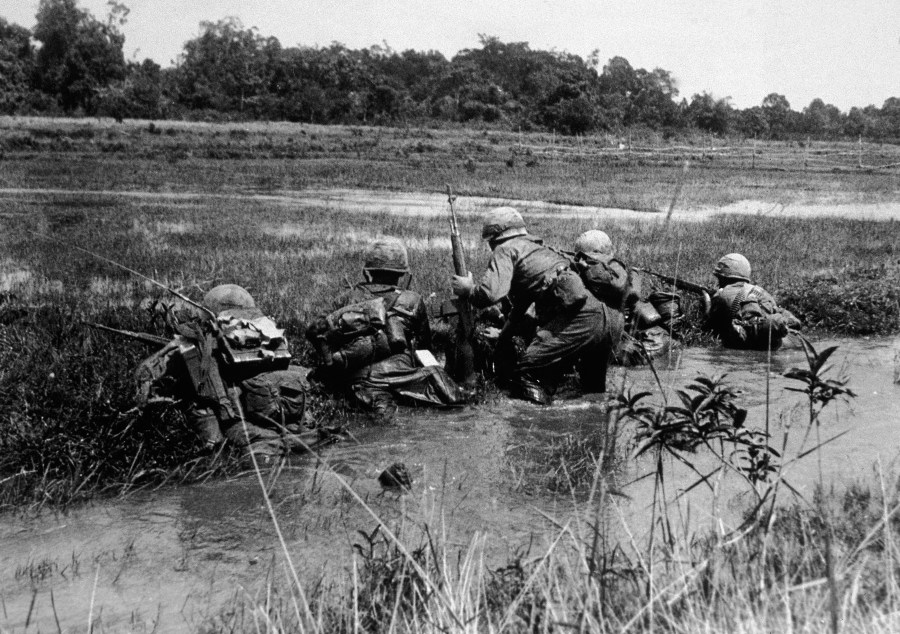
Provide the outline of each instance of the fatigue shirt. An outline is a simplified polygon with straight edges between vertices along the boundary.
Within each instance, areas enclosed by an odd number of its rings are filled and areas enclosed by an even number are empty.
[[[725,347],[748,347],[757,348],[763,346],[770,337],[776,345],[786,335],[789,327],[799,326],[800,322],[791,312],[777,306],[773,297],[762,288],[747,282],[737,282],[721,288],[712,296],[709,325],[721,338]],[[760,324],[768,324],[760,330]]]
[[[747,282],[737,282],[721,288],[712,296],[710,318],[714,326],[718,324],[725,324],[730,325],[731,320],[780,312],[773,297],[762,288]]]
[[[540,302],[544,293],[558,271],[568,269],[571,263],[562,255],[543,245],[542,240],[528,235],[514,237],[500,243],[494,249],[486,271],[471,295],[470,302],[477,308],[485,308],[508,296],[512,306],[512,315],[522,315],[532,303]]]

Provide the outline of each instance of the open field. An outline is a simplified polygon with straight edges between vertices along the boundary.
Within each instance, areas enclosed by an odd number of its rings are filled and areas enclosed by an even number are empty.
[[[415,287],[435,306],[449,296],[450,248],[439,196],[446,182],[470,198],[459,200],[472,269],[482,270],[489,254],[477,239],[480,213],[495,202],[473,198],[517,199],[532,232],[563,249],[585,228],[604,228],[627,262],[711,284],[710,268],[721,254],[739,250],[753,262],[756,279],[805,320],[812,335],[896,335],[900,330],[900,226],[892,212],[900,200],[897,168],[859,170],[856,145],[811,148],[716,144],[700,138],[695,146],[649,148],[651,139],[621,150],[615,138],[567,139],[509,133],[267,125],[162,124],[0,119],[0,292],[0,508],[61,506],[102,493],[116,494],[235,471],[229,456],[199,456],[191,432],[173,411],[160,420],[134,412],[130,372],[148,349],[89,329],[83,321],[169,335],[151,300],[171,301],[157,289],[66,245],[79,245],[116,260],[197,299],[215,284],[232,281],[248,288],[263,308],[285,327],[298,360],[312,361],[302,334],[311,317],[328,308],[346,279],[358,280],[365,248],[373,235],[399,235],[409,247]],[[477,540],[460,546],[439,540],[440,517],[423,533],[374,542],[344,583],[304,592],[278,565],[266,596],[240,598],[210,626],[217,630],[378,631],[561,631],[824,631],[835,608],[847,631],[889,632],[897,628],[900,602],[896,475],[842,494],[829,492],[760,523],[749,533],[708,536],[674,530],[679,506],[649,527],[660,536],[655,548],[606,542],[600,501],[613,496],[596,466],[611,443],[606,436],[559,450],[569,468],[578,463],[586,481],[598,485],[571,522],[504,571],[486,565]],[[685,159],[692,160],[676,208],[706,219],[664,218]],[[890,146],[864,146],[864,166],[896,164],[899,150]],[[321,419],[352,416],[340,403],[315,394],[314,414]],[[816,206],[874,211],[870,217],[820,217]],[[584,205],[620,209],[617,214],[585,209]],[[712,344],[699,333],[690,333],[689,342]],[[708,211],[730,204],[726,215]],[[619,459],[630,449],[622,439]]]

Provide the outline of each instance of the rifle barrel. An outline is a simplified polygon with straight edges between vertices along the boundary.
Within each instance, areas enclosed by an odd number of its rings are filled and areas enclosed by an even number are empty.
[[[714,291],[703,286],[678,277],[659,273],[648,269],[636,268],[633,270],[654,276],[669,284],[671,284],[680,289],[699,294],[705,293],[709,295],[713,295]]]
[[[113,328],[102,324],[90,322],[83,322],[88,326],[96,329],[131,338],[141,342],[153,345],[165,345],[169,343],[169,339],[159,336],[146,333],[142,333],[126,330]]]

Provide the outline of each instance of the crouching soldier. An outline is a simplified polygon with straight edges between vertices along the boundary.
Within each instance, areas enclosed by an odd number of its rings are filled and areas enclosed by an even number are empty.
[[[512,374],[513,396],[541,404],[549,404],[552,394],[567,371],[574,365],[578,371],[582,392],[605,392],[607,364],[613,347],[621,335],[621,314],[609,308],[589,292],[566,256],[543,245],[542,240],[528,234],[522,217],[514,208],[500,207],[486,214],[481,237],[487,240],[492,252],[488,267],[477,285],[471,276],[453,276],[452,289],[457,296],[468,297],[475,308],[485,308],[505,298],[512,305],[497,348],[506,340],[520,338],[524,345]]]
[[[668,330],[672,321],[677,319],[677,294],[658,292],[651,293],[646,300],[641,297],[649,291],[642,277],[615,256],[611,240],[605,232],[598,230],[590,230],[581,234],[575,241],[574,263],[589,291],[616,314],[616,319],[624,321],[625,327],[615,350],[614,360],[621,365],[639,365],[664,354],[670,349],[673,342]]]
[[[226,284],[215,287],[204,296],[203,304],[211,314],[177,325],[178,335],[163,348],[142,362],[136,372],[139,405],[144,406],[160,403],[176,403],[208,448],[212,449],[227,441],[236,447],[265,456],[315,447],[326,440],[326,435],[306,427],[307,369],[290,363],[291,358],[281,329],[257,308],[251,295],[239,285]]]
[[[711,298],[707,326],[718,335],[725,347],[757,350],[778,349],[788,332],[801,327],[801,322],[788,310],[778,307],[773,297],[762,288],[750,283],[751,267],[749,262],[742,254],[733,253],[723,256],[717,263],[713,272],[717,279],[719,288]]]
[[[431,353],[431,331],[426,307],[421,294],[400,286],[402,281],[410,276],[407,250],[400,240],[389,238],[375,241],[368,251],[363,269],[364,281],[354,286],[341,303],[345,305],[329,314],[318,318],[308,329],[306,334],[321,358],[321,365],[315,372],[315,377],[330,386],[344,390],[380,422],[389,422],[396,410],[398,399],[418,404],[437,406],[453,406],[463,404],[462,392]]]

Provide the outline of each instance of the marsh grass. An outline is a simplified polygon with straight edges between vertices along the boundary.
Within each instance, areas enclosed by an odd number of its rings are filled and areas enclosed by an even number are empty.
[[[745,147],[702,138],[680,139],[677,144],[648,137],[622,152],[612,136],[579,139],[485,131],[300,126],[284,124],[125,123],[0,118],[0,187],[50,190],[5,193],[2,202],[0,281],[4,370],[0,377],[0,504],[61,503],[93,493],[204,477],[228,465],[197,455],[191,434],[173,411],[142,417],[133,411],[131,373],[148,348],[85,329],[84,321],[164,335],[169,334],[148,306],[172,301],[147,284],[59,242],[82,246],[127,265],[198,300],[216,283],[243,284],[285,329],[298,362],[310,364],[315,360],[302,335],[310,318],[331,307],[345,283],[358,280],[366,246],[373,235],[397,235],[409,244],[414,288],[426,296],[433,311],[449,296],[450,251],[445,218],[391,213],[345,213],[331,205],[304,209],[282,201],[229,196],[310,187],[359,187],[411,191],[442,191],[449,181],[459,193],[657,209],[668,207],[685,158],[693,159],[678,206],[711,205],[748,197],[782,201],[813,199],[877,201],[896,198],[897,178],[890,172],[794,170],[789,159],[798,149],[785,143],[756,148],[758,169],[747,171]],[[531,231],[566,249],[581,231],[599,226],[611,234],[620,256],[630,263],[711,284],[710,268],[720,254],[740,250],[754,263],[754,277],[811,326],[831,335],[888,334],[900,331],[898,223],[727,215],[702,223],[672,223],[664,232],[655,220],[610,223],[590,218],[528,217]],[[313,413],[321,420],[356,420],[342,400],[318,393],[312,395]],[[469,268],[483,270],[489,254],[477,241],[478,219],[464,216],[460,223],[470,245]],[[867,163],[890,162],[897,151],[891,146],[866,146]],[[699,324],[699,302],[686,295],[687,324]],[[696,326],[683,332],[686,343],[712,343]],[[817,148],[843,157],[847,147]],[[451,330],[438,325],[439,340]]]
[[[282,208],[265,202],[201,196],[167,202],[128,197],[52,193],[13,196],[4,203],[0,288],[4,293],[2,338],[7,364],[0,380],[2,400],[0,482],[3,504],[61,502],[102,490],[121,491],[137,484],[197,478],[218,468],[196,455],[191,435],[174,411],[146,419],[129,412],[133,407],[131,375],[139,360],[151,351],[144,346],[86,330],[81,322],[97,322],[130,330],[169,334],[148,308],[155,302],[172,302],[151,286],[58,241],[84,246],[155,278],[197,300],[216,283],[233,282],[245,286],[286,331],[297,360],[310,365],[315,361],[302,335],[312,316],[329,309],[347,282],[359,280],[366,244],[375,235],[396,235],[409,242],[414,288],[425,295],[433,312],[450,296],[448,280],[452,265],[444,218],[389,214],[343,214],[339,210]],[[703,223],[673,223],[664,234],[652,223],[629,221],[606,227],[626,262],[710,284],[710,269],[717,255],[739,249],[755,263],[757,280],[818,332],[845,335],[891,334],[900,327],[900,268],[897,264],[900,224],[889,222],[726,216]],[[590,220],[537,217],[530,230],[565,249],[580,232],[596,225]],[[357,420],[347,405],[324,394],[314,394],[312,411],[321,420]],[[698,329],[700,304],[687,294],[685,343],[709,344],[712,340]],[[489,253],[480,246],[469,253],[471,269],[483,270]],[[475,235],[473,219],[465,219],[463,231]],[[439,339],[451,330],[438,326]]]

